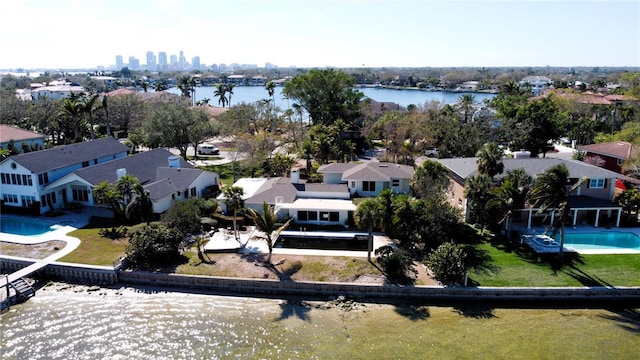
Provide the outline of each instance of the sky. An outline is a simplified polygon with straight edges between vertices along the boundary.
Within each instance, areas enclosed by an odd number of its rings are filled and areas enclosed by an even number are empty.
[[[202,64],[256,64],[262,68],[267,62],[282,67],[420,67],[621,66],[640,66],[640,1],[518,1],[342,0],[309,1],[303,0],[12,0],[3,2],[0,26],[0,69],[61,69],[107,67],[115,65],[115,55],[122,55],[126,64],[131,55],[146,64],[146,51],[163,51],[170,55],[183,51],[188,61],[198,55]]]

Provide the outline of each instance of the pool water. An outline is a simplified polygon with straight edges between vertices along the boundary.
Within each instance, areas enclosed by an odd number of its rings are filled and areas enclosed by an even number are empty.
[[[618,250],[622,249],[627,250],[633,250],[640,251],[640,236],[630,232],[599,232],[597,233],[565,233],[565,246],[574,248],[579,252],[582,250]]]
[[[281,233],[276,243],[277,248],[308,249],[333,250],[366,251],[368,243],[367,240],[367,235],[357,234],[333,233],[325,233],[288,231]]]
[[[36,235],[40,235],[53,230],[51,226],[55,225],[52,223],[41,221],[9,217],[0,217],[0,232],[9,234],[29,236]]]

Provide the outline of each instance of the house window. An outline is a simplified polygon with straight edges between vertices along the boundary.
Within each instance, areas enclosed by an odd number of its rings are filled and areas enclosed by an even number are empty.
[[[398,187],[400,186],[400,182],[399,179],[393,179],[392,182],[392,186],[394,187]]]
[[[351,181],[351,188],[355,188],[356,186],[356,182],[355,181]]]
[[[48,177],[48,173],[43,173],[38,175],[39,185],[44,185],[48,183],[49,181]]]
[[[11,183],[13,184],[17,184],[16,175],[17,174],[11,174]]]
[[[329,221],[334,222],[338,222],[339,220],[339,213],[337,212],[330,212],[329,215]]]
[[[368,191],[372,192],[375,191],[375,185],[376,183],[372,181],[363,181],[363,191],[368,192]]]
[[[89,162],[87,161],[83,161],[82,163],[82,167],[84,168],[89,166]]]
[[[74,201],[87,202],[88,202],[89,197],[88,196],[88,191],[87,189],[77,188],[73,188],[72,191],[72,196]]]
[[[18,174],[16,176],[17,181],[17,185],[22,185],[22,181],[21,176],[22,175]]]
[[[329,212],[323,212],[325,211],[321,212],[320,213],[320,221],[329,221]]]
[[[308,220],[311,221],[317,221],[318,219],[318,213],[315,211],[309,211],[308,214]]]
[[[31,180],[30,176],[22,174],[22,182],[24,186],[31,186]]]
[[[196,196],[196,188],[194,187],[190,189],[191,193],[191,196],[194,197]]]
[[[590,179],[589,188],[604,188],[605,183],[605,179]]]
[[[6,175],[5,173],[0,173],[1,181],[2,184],[7,184],[7,180]]]
[[[298,221],[306,221],[308,220],[307,211],[298,211]]]

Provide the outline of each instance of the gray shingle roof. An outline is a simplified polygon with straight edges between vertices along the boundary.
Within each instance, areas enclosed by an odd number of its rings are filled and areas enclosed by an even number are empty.
[[[149,196],[152,201],[156,201],[166,196],[178,191],[174,183],[169,179],[161,179],[161,180],[153,182],[145,186],[145,190],[149,191]]]
[[[410,166],[390,163],[367,162],[358,164],[348,163],[334,163],[321,166],[318,170],[319,173],[342,173],[342,180],[349,181],[347,180],[381,181],[388,181],[392,178],[401,178],[408,179],[413,176],[414,169]]]
[[[143,184],[155,181],[158,167],[168,167],[168,158],[174,154],[163,148],[140,153],[119,159],[77,170],[74,173],[94,185],[104,181],[114,184],[117,180],[117,170],[122,168],[126,169],[127,174],[133,175]],[[193,169],[193,166],[181,158],[180,163],[181,168]]]
[[[61,168],[111,155],[117,155],[130,149],[112,137],[108,137],[100,139],[56,147],[48,149],[19,154],[10,157],[10,159],[30,170],[34,173],[41,173],[47,171]]]
[[[295,201],[298,193],[302,193],[300,198],[304,198],[304,191],[319,192],[337,192],[348,193],[348,189],[346,184],[332,184],[306,183],[292,184],[290,178],[280,177],[278,178],[272,178],[267,180],[254,195],[246,199],[245,202],[256,204],[261,204],[266,201],[269,204],[275,204],[275,197],[282,197],[284,203],[291,203]]]
[[[192,168],[178,168],[162,167],[158,167],[156,171],[156,179],[159,180],[164,178],[171,179],[175,186],[179,191],[184,191],[201,173],[202,175],[203,170]]]
[[[616,178],[622,176],[617,173],[576,160],[553,158],[523,158],[519,159],[503,159],[504,168],[504,172],[497,177],[506,175],[508,171],[520,168],[524,169],[527,173],[533,176],[543,173],[548,169],[558,164],[564,164],[568,169],[571,178]],[[476,157],[471,158],[459,158],[437,159],[440,163],[464,179],[478,174],[477,168]]]

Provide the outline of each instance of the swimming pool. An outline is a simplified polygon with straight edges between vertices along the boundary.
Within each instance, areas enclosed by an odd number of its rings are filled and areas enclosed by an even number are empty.
[[[0,232],[3,233],[26,236],[39,235],[55,230],[51,227],[56,224],[37,220],[24,219],[22,218],[6,217],[0,217]]]
[[[605,231],[607,232],[587,233],[565,233],[565,246],[573,248],[577,251],[583,253],[631,253],[640,252],[640,236],[630,232],[625,232]],[[560,239],[558,234],[555,239]]]
[[[280,235],[276,243],[275,247],[279,248],[302,249],[335,250],[366,251],[368,246],[367,234],[346,233],[314,232],[283,231]]]

